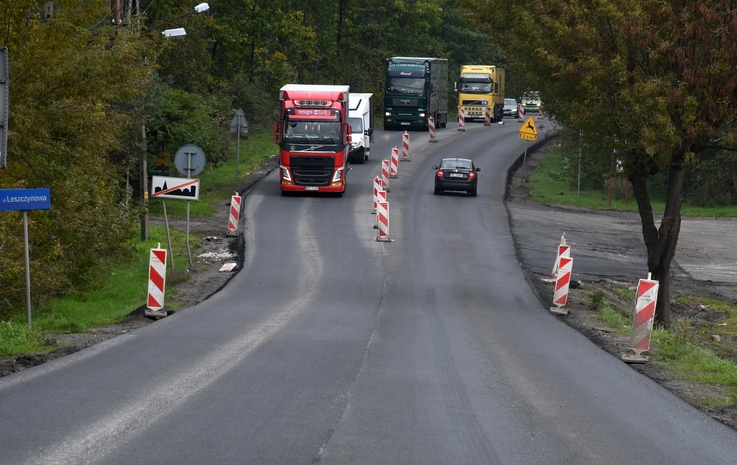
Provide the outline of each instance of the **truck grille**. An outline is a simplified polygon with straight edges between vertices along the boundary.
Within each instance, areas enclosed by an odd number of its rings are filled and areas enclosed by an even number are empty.
[[[295,185],[308,186],[329,186],[334,169],[335,157],[331,156],[310,157],[302,156],[290,156],[290,165],[294,180]]]
[[[409,106],[414,107],[418,106],[418,99],[408,98],[396,98],[392,99],[392,105],[396,107],[401,106]]]

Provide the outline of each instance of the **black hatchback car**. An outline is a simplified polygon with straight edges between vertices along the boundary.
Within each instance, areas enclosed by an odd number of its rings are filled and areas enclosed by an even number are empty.
[[[472,160],[463,158],[443,158],[438,166],[432,166],[435,171],[435,182],[434,193],[437,195],[444,191],[461,191],[468,192],[472,197],[477,195],[478,173],[477,172],[481,170],[475,166]]]

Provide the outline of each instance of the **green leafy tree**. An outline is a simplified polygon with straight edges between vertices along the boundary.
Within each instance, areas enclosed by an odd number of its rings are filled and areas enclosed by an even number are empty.
[[[110,12],[104,0],[55,2],[56,8],[53,17],[41,20],[38,2],[0,0],[0,43],[8,47],[10,60],[10,112],[7,169],[0,171],[0,188],[51,188],[52,210],[29,213],[31,272],[35,299],[86,288],[96,281],[95,276],[109,262],[129,257],[134,213],[124,190],[124,166],[113,163],[111,154],[122,149],[121,137],[132,122],[127,114],[117,109],[119,103],[135,97],[151,72],[140,64],[141,51],[135,42],[111,40],[115,33],[108,25]],[[25,293],[21,215],[17,212],[3,212],[0,224],[0,286],[3,290],[0,305],[0,318],[6,318],[23,308]]]
[[[684,180],[687,172],[710,145],[721,128],[730,127],[736,118],[737,88],[737,19],[732,1],[665,1],[661,0],[555,1],[506,2],[495,1],[468,1],[495,30],[506,46],[514,66],[531,86],[542,91],[547,113],[568,128],[582,130],[588,143],[611,150],[618,149],[625,175],[632,184],[640,215],[649,271],[661,286],[656,311],[656,320],[666,326],[670,325],[670,269],[680,230]],[[660,170],[667,173],[665,209],[658,227],[653,213],[648,183]]]

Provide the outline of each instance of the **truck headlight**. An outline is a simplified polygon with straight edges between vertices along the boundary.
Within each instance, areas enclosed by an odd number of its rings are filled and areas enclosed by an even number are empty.
[[[391,116],[391,112],[387,112],[389,111],[385,112],[385,116]]]
[[[289,169],[285,166],[284,165],[280,165],[281,176],[283,180],[290,181],[291,181],[291,175],[290,177]]]

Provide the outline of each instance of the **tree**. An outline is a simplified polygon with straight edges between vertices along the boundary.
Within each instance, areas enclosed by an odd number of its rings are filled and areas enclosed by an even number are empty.
[[[90,25],[110,23],[104,20],[110,13],[103,0],[67,2],[48,19],[41,20],[38,15],[38,3],[34,1],[0,1],[1,43],[8,46],[11,78],[8,167],[0,172],[0,188],[26,188],[49,187],[52,195],[52,210],[28,213],[34,295],[45,297],[86,288],[97,281],[94,275],[111,262],[130,257],[134,214],[125,194],[124,173],[125,165],[112,162],[111,154],[122,149],[122,137],[131,123],[129,115],[119,109],[120,103],[133,99],[150,76],[150,71],[141,65],[142,50],[124,38],[113,40],[114,32],[109,26],[98,30]],[[0,317],[6,317],[21,308],[24,300],[23,249],[19,212],[3,212],[0,224],[0,286],[3,296],[0,305]]]
[[[734,2],[723,0],[704,1],[626,0],[595,1],[571,0],[514,2],[469,0],[465,3],[476,6],[480,15],[506,46],[513,64],[544,97],[547,113],[569,129],[581,129],[589,141],[603,147],[618,148],[625,174],[632,184],[640,215],[649,271],[661,284],[655,320],[667,327],[670,323],[670,266],[675,254],[681,222],[682,197],[685,174],[722,128],[731,128],[736,116],[737,100],[737,11]],[[659,170],[668,170],[668,181],[665,210],[657,227],[647,183]]]

